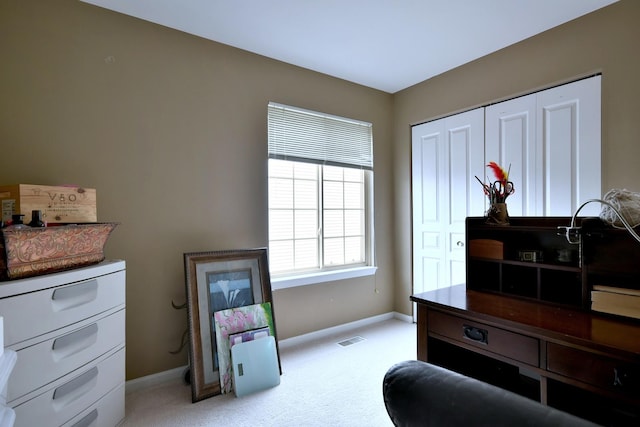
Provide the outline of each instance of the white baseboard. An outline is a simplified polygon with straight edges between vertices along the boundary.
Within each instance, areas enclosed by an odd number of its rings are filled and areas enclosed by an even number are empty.
[[[407,323],[414,323],[413,317],[411,315],[401,314],[403,313],[394,312],[393,314],[393,318],[403,321]]]
[[[188,365],[187,365],[165,371],[126,381],[125,386],[125,393],[129,393],[152,387],[156,385],[178,380],[183,381],[184,375]]]
[[[346,333],[351,330],[370,325],[386,320],[395,319],[412,322],[411,316],[407,316],[396,312],[391,312],[379,315],[332,327],[297,336],[278,341],[279,349],[306,343],[333,335],[342,333]]]
[[[309,342],[340,333],[345,333],[351,330],[370,325],[387,320],[394,319],[400,320],[408,323],[412,323],[414,319],[410,316],[396,312],[391,312],[379,315],[344,324],[281,340],[278,343],[279,348],[284,348]],[[177,368],[126,381],[125,387],[126,393],[129,393],[152,387],[156,385],[178,380],[182,382],[188,365]]]

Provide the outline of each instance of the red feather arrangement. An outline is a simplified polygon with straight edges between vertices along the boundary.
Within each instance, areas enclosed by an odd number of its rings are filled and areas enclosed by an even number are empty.
[[[493,172],[496,178],[496,180],[505,183],[508,181],[508,173],[495,162],[491,160],[487,165]]]
[[[496,180],[491,184],[484,184],[476,175],[476,178],[483,187],[484,192],[489,198],[491,204],[498,203],[504,203],[509,195],[513,194],[515,190],[513,183],[509,181],[510,166],[508,171],[506,171],[495,162],[491,161],[487,165],[494,173]]]

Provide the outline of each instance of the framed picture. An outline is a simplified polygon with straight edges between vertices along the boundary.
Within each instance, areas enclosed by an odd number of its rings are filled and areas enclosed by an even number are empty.
[[[196,402],[221,393],[220,370],[216,341],[214,313],[224,310],[264,303],[272,303],[272,296],[266,248],[185,253],[184,257],[190,349],[189,355],[192,402]]]

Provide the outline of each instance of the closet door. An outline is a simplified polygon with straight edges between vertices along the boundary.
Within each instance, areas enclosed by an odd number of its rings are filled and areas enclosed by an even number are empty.
[[[465,268],[464,225],[466,216],[483,215],[485,208],[483,191],[474,176],[484,176],[484,112],[482,108],[412,127],[412,191],[413,213],[413,272],[414,294],[465,282]]]
[[[540,192],[538,196],[541,205],[538,210],[539,215],[548,216],[572,215],[581,204],[589,199],[602,197],[601,174],[601,77],[598,76],[539,92],[537,99],[537,151]],[[593,203],[581,210],[580,215],[599,215],[601,206]]]
[[[514,216],[571,216],[582,203],[589,199],[601,197],[601,158],[600,75],[486,107],[486,159],[495,161],[507,169],[511,164],[510,177],[517,191],[507,200],[509,215]],[[580,215],[598,215],[601,207],[596,204],[590,204],[581,211]]]

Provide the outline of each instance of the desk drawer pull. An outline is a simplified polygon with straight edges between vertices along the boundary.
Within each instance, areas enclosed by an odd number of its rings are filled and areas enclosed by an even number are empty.
[[[640,369],[629,366],[619,367],[614,367],[613,372],[614,376],[613,381],[613,386],[618,389],[635,394],[640,394],[640,382],[638,382],[638,378],[640,378]]]
[[[474,341],[484,344],[488,344],[488,331],[484,329],[479,328],[468,325],[463,325],[463,333],[464,337]]]

